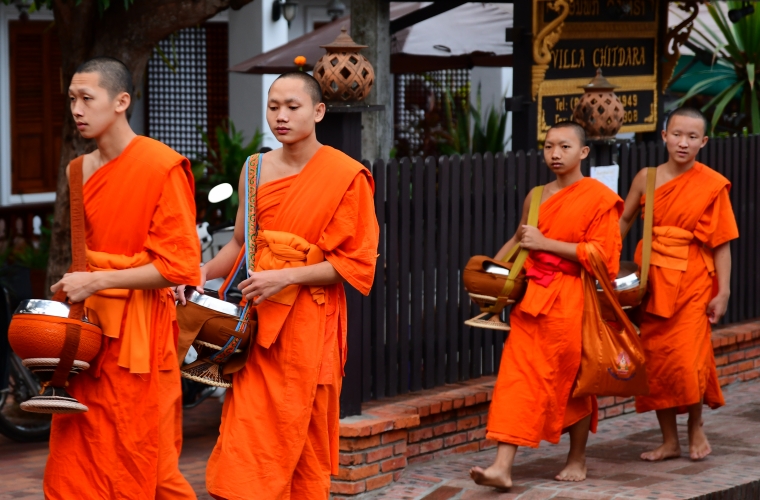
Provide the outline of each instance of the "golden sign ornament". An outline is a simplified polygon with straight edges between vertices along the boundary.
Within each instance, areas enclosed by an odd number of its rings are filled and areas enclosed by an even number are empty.
[[[539,16],[541,12],[539,5],[542,1],[534,0],[533,7],[533,33],[539,32],[534,39],[533,46],[533,58],[535,64],[532,69],[532,96],[535,101],[542,82],[549,67],[549,63],[552,59],[552,55],[551,50],[559,40],[562,32],[563,23],[569,14],[570,8],[569,4],[567,0],[556,0],[547,2],[546,6],[558,13],[558,17],[553,20],[545,26],[539,31]]]

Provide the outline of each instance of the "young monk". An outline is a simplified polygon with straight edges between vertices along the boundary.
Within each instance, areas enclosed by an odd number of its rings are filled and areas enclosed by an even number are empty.
[[[104,334],[101,350],[89,369],[71,379],[69,393],[90,408],[85,414],[53,416],[49,456],[43,481],[46,499],[196,499],[196,495],[177,467],[182,441],[181,388],[176,349],[178,331],[171,287],[179,283],[199,283],[199,244],[195,229],[194,185],[189,161],[165,145],[148,138],[134,135],[125,115],[131,101],[132,77],[126,66],[115,58],[99,57],[81,64],[68,87],[72,116],[82,137],[95,140],[97,150],[72,161],[68,168],[82,162],[88,272],[69,273],[50,288],[54,292],[63,289],[72,303],[84,300],[88,314],[100,324]]]
[[[640,456],[645,461],[657,461],[681,456],[675,414],[688,412],[689,455],[692,460],[701,460],[712,451],[702,428],[702,405],[715,409],[725,403],[718,381],[711,339],[711,324],[717,323],[726,312],[730,291],[731,255],[728,242],[739,236],[729,196],[730,181],[696,160],[696,156],[707,141],[707,121],[701,111],[682,107],[671,114],[662,135],[670,160],[657,167],[654,203],[653,239],[648,294],[644,300],[640,329],[647,362],[650,394],[636,398],[637,413],[655,410],[663,436],[663,445]],[[625,203],[625,210],[620,220],[621,230],[629,225],[638,207],[645,205],[646,171],[641,171],[634,179]],[[636,253],[636,262],[641,263],[641,242]]]
[[[617,221],[624,205],[618,196],[602,184],[581,174],[581,162],[589,153],[583,128],[573,122],[562,122],[552,127],[547,134],[544,150],[545,162],[558,178],[545,186],[541,202],[537,227],[526,226],[532,193],[525,200],[520,227],[494,258],[501,259],[516,243],[531,251],[525,265],[528,283],[524,298],[512,308],[510,333],[505,344],[489,414],[486,437],[498,442],[496,461],[485,470],[479,467],[471,468],[470,475],[477,484],[508,490],[512,485],[511,471],[518,446],[538,447],[542,439],[557,444],[563,431],[570,433],[570,449],[565,467],[555,478],[560,481],[582,481],[586,478],[585,448],[589,430],[595,431],[598,417],[595,397],[571,398],[571,390],[581,362],[581,333],[583,302],[581,265],[590,271],[587,246],[592,243],[602,255],[612,279],[617,275],[621,245]]]
[[[234,500],[261,499],[328,499],[330,488],[330,475],[338,473],[339,399],[346,355],[346,302],[343,281],[365,294],[370,292],[375,270],[379,232],[373,201],[374,184],[369,171],[346,155],[317,141],[314,126],[324,117],[325,107],[318,82],[305,72],[282,74],[269,89],[267,119],[270,129],[283,146],[258,157],[261,174],[256,203],[258,230],[255,270],[239,287],[247,300],[252,300],[257,309],[258,333],[245,367],[233,375],[233,385],[225,397],[220,434],[207,466],[207,489],[214,498]],[[246,241],[244,211],[242,201],[231,242],[202,268],[202,281],[228,275]],[[245,200],[246,173],[244,169],[239,184],[240,200]]]

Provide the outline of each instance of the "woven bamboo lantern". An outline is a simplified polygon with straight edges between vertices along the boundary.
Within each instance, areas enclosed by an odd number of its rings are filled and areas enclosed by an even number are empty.
[[[581,87],[586,91],[573,111],[573,120],[581,125],[591,140],[600,140],[613,138],[623,125],[624,117],[624,107],[613,91],[617,87],[603,77],[601,69],[597,69],[596,77],[588,84]]]
[[[370,92],[374,82],[374,70],[368,59],[358,52],[367,46],[356,44],[348,34],[344,26],[338,36],[331,44],[320,46],[328,51],[318,60],[314,67],[314,76],[320,84],[325,100],[330,101],[355,102],[364,100]]]

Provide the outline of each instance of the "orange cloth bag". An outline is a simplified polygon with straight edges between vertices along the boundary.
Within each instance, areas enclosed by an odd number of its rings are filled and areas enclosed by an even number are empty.
[[[634,327],[621,307],[615,296],[606,266],[594,244],[587,244],[587,251],[593,274],[583,268],[582,279],[584,298],[584,307],[582,325],[582,347],[581,362],[572,394],[574,398],[591,395],[628,397],[649,394],[648,383],[645,368],[645,358],[642,345]],[[602,315],[594,278],[600,283],[612,308],[616,321],[605,320]]]

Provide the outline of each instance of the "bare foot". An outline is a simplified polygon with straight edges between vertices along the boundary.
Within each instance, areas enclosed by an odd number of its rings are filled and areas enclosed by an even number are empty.
[[[484,470],[479,467],[473,467],[470,471],[470,475],[474,482],[479,485],[492,487],[504,490],[511,488],[512,484],[510,475],[499,470],[492,466]]]
[[[677,442],[676,445],[665,443],[652,451],[646,452],[641,454],[640,458],[645,461],[655,462],[680,457],[681,453],[680,445]]]
[[[587,469],[585,463],[585,459],[581,460],[569,459],[565,467],[555,478],[557,481],[576,482],[584,481],[586,479]]]
[[[698,425],[689,425],[689,452],[691,460],[701,460],[710,454],[712,450],[702,427],[702,423],[701,419]]]

